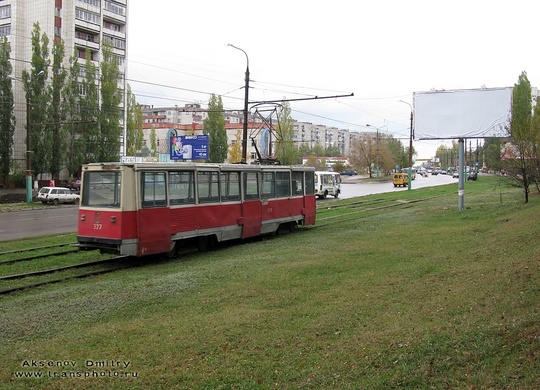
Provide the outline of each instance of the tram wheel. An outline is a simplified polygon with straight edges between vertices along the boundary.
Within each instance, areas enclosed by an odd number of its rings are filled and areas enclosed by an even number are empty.
[[[177,256],[177,244],[174,240],[171,244],[171,246],[170,250],[166,253],[167,258],[173,258]]]

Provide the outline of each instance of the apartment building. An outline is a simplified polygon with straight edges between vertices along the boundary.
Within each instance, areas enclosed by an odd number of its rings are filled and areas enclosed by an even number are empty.
[[[92,60],[99,69],[101,45],[107,41],[112,43],[113,51],[118,58],[120,73],[119,87],[125,91],[127,64],[127,27],[128,9],[127,0],[0,0],[0,36],[7,36],[11,46],[11,60],[14,80],[13,85],[16,121],[13,156],[17,166],[23,167],[26,153],[26,109],[24,88],[20,79],[23,69],[29,70],[32,53],[31,37],[34,23],[38,22],[42,33],[48,36],[50,50],[54,40],[63,40],[65,44],[65,53],[64,66],[69,69],[69,57],[76,52],[80,60],[82,77],[84,70],[86,48],[90,50]],[[125,113],[122,123],[124,134],[121,141],[122,151],[125,137]],[[125,96],[122,105],[125,105]]]
[[[342,129],[335,127],[330,127],[325,125],[315,124],[308,122],[294,121],[294,140],[298,146],[302,145],[306,145],[312,148],[318,145],[324,148],[334,147],[338,149],[341,154],[345,156],[349,154],[354,140],[355,139],[360,137],[360,133],[356,132],[352,132],[347,129]]]
[[[142,106],[143,118],[143,131],[144,135],[143,144],[143,149],[150,149],[150,135],[153,127],[155,132],[158,152],[161,154],[165,154],[160,161],[167,161],[168,130],[172,128],[179,130],[181,135],[196,134],[203,134],[203,122],[208,116],[207,108],[202,108],[201,103],[185,104],[183,107],[175,106],[164,107]],[[247,144],[247,156],[248,162],[254,162],[257,158],[257,151],[251,140],[252,137],[258,148],[262,148],[263,143],[262,124],[262,120],[254,116],[250,116],[248,124],[248,136],[250,139]],[[233,111],[226,111],[223,113],[226,124],[226,129],[228,141],[230,145],[241,141],[241,135],[243,128],[243,112]]]
[[[203,133],[203,122],[207,115],[206,109],[202,108],[200,104],[187,104],[183,107],[176,106],[170,107],[164,107],[142,106],[144,139],[143,144],[144,148],[150,150],[150,135],[153,127],[157,142],[156,146],[161,157],[161,161],[167,161],[168,129],[175,128],[183,135]],[[293,139],[297,146],[306,145],[311,148],[318,145],[324,148],[335,147],[339,149],[342,156],[349,156],[355,139],[361,140],[363,133],[355,132],[340,128],[300,121],[293,121],[294,134]],[[277,145],[274,136],[267,131],[261,119],[253,116],[249,119],[248,128],[247,157],[248,163],[255,161],[258,157],[257,150],[263,158],[267,157],[270,150],[274,152]],[[243,112],[223,112],[229,146],[241,141],[241,135],[243,128]]]

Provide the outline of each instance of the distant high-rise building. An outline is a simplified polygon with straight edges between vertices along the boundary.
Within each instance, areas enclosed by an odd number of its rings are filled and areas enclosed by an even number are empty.
[[[13,69],[12,75],[16,80],[21,78],[23,69],[30,70],[32,53],[31,37],[34,23],[38,22],[42,33],[49,37],[49,51],[55,40],[63,40],[65,45],[64,67],[69,68],[69,58],[76,53],[80,63],[84,66],[86,55],[86,49],[90,50],[91,58],[99,69],[101,47],[104,42],[110,42],[114,53],[118,59],[120,74],[119,86],[126,92],[127,48],[127,29],[128,9],[127,0],[0,0],[0,36],[7,36],[11,46],[11,62]],[[25,94],[22,82],[13,81],[13,89],[15,104],[16,128],[15,132],[13,154],[17,166],[24,167],[26,148],[26,113]],[[124,130],[121,144],[124,151],[125,127],[125,109],[121,120]],[[125,92],[122,104],[125,108]]]

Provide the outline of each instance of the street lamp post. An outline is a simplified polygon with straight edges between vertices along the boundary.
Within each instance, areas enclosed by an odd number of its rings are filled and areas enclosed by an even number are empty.
[[[379,130],[382,128],[386,126],[386,125],[380,126],[382,127],[378,127],[368,124],[365,125],[368,127],[372,127],[376,128],[376,172],[377,182],[379,179]]]
[[[407,104],[410,108],[410,129],[409,150],[409,159],[408,180],[408,190],[412,189],[411,188],[412,172],[412,166],[413,144],[413,135],[414,137],[413,128],[413,109],[410,103],[401,100],[398,101]]]
[[[32,197],[33,199],[32,192],[33,176],[31,168],[31,159],[30,140],[31,128],[30,130],[31,125],[30,116],[30,100],[27,92],[26,101],[26,120],[27,124],[26,145],[26,203],[32,203]]]
[[[242,163],[247,163],[247,141],[248,119],[248,107],[249,85],[249,58],[246,52],[242,49],[231,44],[226,45],[241,51],[245,54],[247,62],[245,74],[245,87],[244,110],[243,132],[242,139]]]

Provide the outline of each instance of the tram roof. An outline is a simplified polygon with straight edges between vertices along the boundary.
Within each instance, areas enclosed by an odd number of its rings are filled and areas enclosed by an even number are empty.
[[[136,170],[174,170],[178,169],[185,170],[200,170],[204,169],[227,170],[261,171],[262,170],[273,170],[278,171],[291,169],[305,171],[314,171],[313,167],[301,165],[264,165],[254,164],[206,163],[184,162],[146,162],[136,163],[114,162],[109,162],[105,163],[91,163],[83,165],[83,170],[118,170],[124,167],[131,167]]]

